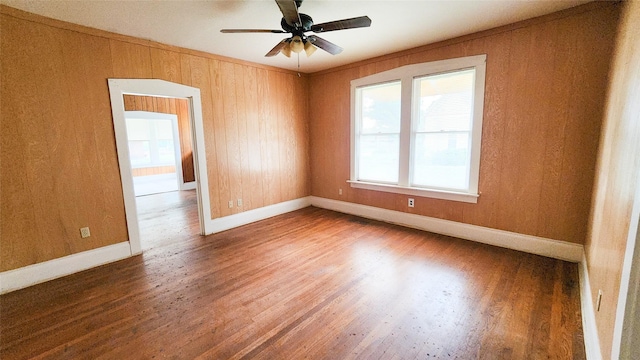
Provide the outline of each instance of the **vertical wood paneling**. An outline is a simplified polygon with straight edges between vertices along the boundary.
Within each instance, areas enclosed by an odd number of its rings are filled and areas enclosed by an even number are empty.
[[[520,233],[533,234],[537,228],[538,200],[540,196],[540,177],[542,173],[540,153],[545,149],[537,142],[543,139],[541,135],[541,126],[539,118],[544,115],[540,108],[533,111],[534,107],[544,107],[543,103],[537,103],[533,97],[535,89],[529,82],[546,75],[537,71],[536,56],[531,60],[531,48],[535,46],[536,27],[527,27],[512,32],[511,41],[511,55],[508,69],[509,85],[507,101],[507,117],[508,121],[505,134],[507,141],[503,143],[505,161],[503,170],[508,172],[508,176],[501,177],[500,194],[500,207],[498,228],[507,228]],[[514,211],[514,204],[528,204],[526,211]]]
[[[118,171],[105,78],[112,77],[109,41],[86,35],[22,21],[2,14],[2,118],[12,121],[3,121],[2,142],[2,260],[1,271],[53,259],[80,251],[127,240],[123,206]],[[79,227],[91,226],[92,238],[80,240]],[[95,180],[114,179],[117,181],[100,186]],[[15,148],[21,155],[15,158],[6,156],[12,152]],[[13,184],[13,178],[20,182],[20,187]],[[12,191],[10,196],[6,196],[8,188]]]
[[[189,86],[191,86],[191,73],[190,60],[190,56],[189,56],[182,54],[180,56],[180,64],[182,84]]]
[[[544,128],[545,152],[542,165],[544,169],[539,211],[538,233],[547,238],[560,238],[562,235],[559,228],[553,225],[557,217],[563,217],[563,206],[558,201],[563,181],[562,172],[565,141],[565,130],[571,106],[570,100],[570,94],[573,90],[573,84],[567,87],[565,83],[568,73],[572,76],[578,64],[574,54],[576,50],[572,45],[576,40],[578,36],[575,32],[571,31],[576,22],[571,19],[558,24],[557,31],[558,35],[555,36],[554,68],[548,71],[553,75],[550,80],[552,95],[547,102],[551,111],[547,116],[556,118],[556,121],[544,121]]]
[[[293,102],[296,101],[292,86],[291,76],[284,74],[277,74],[277,85],[280,90],[281,88],[278,111],[278,117],[279,121],[277,126],[278,134],[278,149],[280,162],[280,166],[283,171],[279,172],[281,188],[281,196],[285,199],[289,199],[293,197],[293,188],[287,185],[294,174],[292,167],[294,160],[292,156],[291,146],[293,146],[291,139],[291,114],[293,107]]]
[[[213,56],[196,56],[183,53],[181,49],[158,48],[140,41],[127,42],[125,37],[110,38],[106,33],[101,36],[87,33],[81,27],[65,30],[56,27],[59,23],[29,15],[30,20],[23,20],[6,13],[10,8],[2,6],[1,36],[2,46],[2,118],[14,121],[2,121],[1,178],[2,233],[1,272],[110,244],[128,240],[107,85],[107,78],[158,78],[200,88],[202,98],[206,158],[209,177],[212,218],[219,217],[309,195],[307,107],[306,79],[294,79],[292,73],[218,60]],[[125,96],[126,109],[178,113],[185,180],[193,179],[191,136],[187,117],[188,105],[186,99],[170,99],[145,96]],[[79,240],[79,227],[91,226],[91,239]],[[240,198],[244,200],[243,207],[228,209],[227,202]]]
[[[39,189],[31,189],[35,184],[33,177],[33,167],[48,161],[47,152],[39,149],[46,146],[46,133],[40,129],[48,124],[43,120],[47,111],[45,100],[38,101],[34,94],[43,95],[39,91],[39,76],[48,73],[48,68],[39,69],[29,59],[37,53],[40,59],[46,59],[56,54],[46,36],[44,27],[38,26],[30,26],[3,15],[2,20],[2,77],[1,108],[3,121],[1,121],[2,157],[0,176],[2,188],[0,193],[2,210],[2,249],[0,253],[3,271],[27,264],[40,261],[37,251],[33,251],[14,240],[23,237],[41,242],[43,237],[39,219],[40,215],[35,208],[43,206],[37,197]],[[10,72],[6,70],[11,63],[23,63],[26,65]],[[48,172],[41,175],[47,179]],[[14,84],[13,89],[5,84]],[[16,119],[8,122],[4,119]],[[38,120],[43,125],[37,125]]]
[[[133,177],[143,176],[156,175],[176,172],[175,166],[156,166],[158,167],[135,168],[132,169],[132,173]]]
[[[211,205],[212,217],[223,216],[228,213],[226,203],[227,200],[223,197],[222,186],[216,183],[217,175],[220,174],[226,177],[229,172],[227,167],[221,166],[219,162],[213,163],[213,159],[218,159],[216,152],[222,148],[226,149],[228,145],[224,140],[219,143],[218,135],[215,129],[217,125],[211,117],[217,115],[213,112],[215,108],[214,103],[220,104],[218,94],[213,92],[213,87],[214,76],[211,72],[210,63],[207,59],[199,58],[192,58],[191,65],[192,84],[200,88],[202,92],[204,100],[203,108],[206,107],[209,115],[205,120],[206,150],[207,162],[209,166],[209,178],[213,178],[209,185],[210,194],[215,194]],[[229,184],[227,181],[227,189],[229,189]],[[201,83],[201,87],[197,85]],[[224,118],[219,119],[224,121]]]
[[[309,89],[310,98],[311,189],[312,195],[511,231],[579,243],[584,243],[590,203],[589,193],[593,182],[595,159],[610,58],[614,41],[619,6],[612,4],[560,17],[547,19],[477,37],[397,54],[347,67],[311,75]],[[350,149],[350,80],[404,65],[478,54],[487,54],[487,67],[479,189],[481,194],[477,204],[470,204],[418,197],[414,209],[407,208],[407,196],[348,188]],[[343,196],[338,195],[338,188],[343,188]]]
[[[640,181],[640,80],[640,34],[637,27],[640,22],[640,2],[632,1],[626,3],[622,18],[611,76],[611,80],[603,127],[601,145],[599,150],[596,185],[594,189],[594,204],[591,214],[588,235],[585,247],[594,310],[599,288],[604,293],[599,311],[595,311],[602,358],[614,358],[612,351],[615,340],[613,336],[625,254],[629,234],[633,234],[637,228],[637,219],[632,220],[633,206]],[[620,359],[633,358],[632,354],[625,353],[624,348],[630,344],[623,344],[623,350]],[[627,349],[637,353],[637,349]]]
[[[235,203],[236,199],[242,197],[242,185],[241,160],[238,131],[238,112],[240,111],[237,100],[237,93],[239,89],[236,83],[235,64],[227,62],[221,62],[220,72],[221,72],[222,97],[221,102],[223,106],[224,131],[226,140],[228,172],[229,176],[230,196],[229,200],[234,202],[231,212],[235,213],[239,212]]]
[[[265,197],[268,203],[277,203],[282,197],[279,172],[278,171],[281,167],[279,153],[279,147],[280,139],[278,135],[279,103],[283,96],[278,92],[279,88],[277,81],[278,74],[273,72],[267,72],[265,81],[268,85],[267,96],[266,94],[267,104],[267,116],[265,120],[266,126],[265,140],[267,144],[267,161],[269,169],[266,175],[266,179],[267,185]]]
[[[238,132],[238,121],[237,90],[234,69],[235,65],[227,62],[221,62],[220,66],[222,91],[222,99],[224,119],[224,125],[226,140],[228,166],[230,193],[230,197],[228,200],[235,202],[237,198],[242,198],[242,186],[241,163]],[[239,211],[234,203],[231,213],[236,213]]]
[[[595,174],[595,162],[591,160],[597,157],[599,137],[604,112],[604,108],[592,94],[604,94],[607,90],[607,82],[592,82],[593,73],[586,71],[578,71],[571,80],[574,88],[584,89],[581,91],[575,91],[570,94],[570,104],[566,132],[572,134],[571,142],[566,140],[563,153],[564,157],[561,178],[575,180],[561,182],[560,200],[565,212],[565,227],[579,230],[579,236],[586,237],[586,228],[583,219],[589,217],[591,202],[581,201],[587,193],[591,195],[595,176],[585,177],[584,173]],[[614,43],[607,36],[609,32],[615,31],[615,27],[608,23],[608,19],[613,17],[617,19],[618,11],[614,12],[610,9],[595,16],[580,15],[581,24],[576,26],[579,32],[586,32],[590,29],[606,29],[610,31],[595,31],[590,38],[582,37],[574,44],[578,52],[570,55],[579,59],[579,69],[595,69],[608,68],[611,59],[601,56],[594,56],[593,54],[613,53]]]
[[[245,100],[246,114],[245,131],[240,133],[247,134],[243,138],[247,149],[248,165],[247,170],[249,175],[245,177],[245,184],[248,184],[248,192],[245,192],[244,199],[244,209],[253,209],[262,207],[264,203],[263,199],[261,153],[258,102],[256,96],[258,91],[257,84],[257,72],[255,68],[247,68],[245,72],[243,88],[244,92],[243,96]]]
[[[155,98],[151,96],[145,96],[144,95],[143,100],[145,103],[146,109],[149,109],[146,111],[157,112]]]
[[[270,103],[268,96],[269,92],[268,73],[265,69],[256,69],[257,95],[257,99],[264,99],[264,101],[258,101],[258,114],[259,140],[261,158],[261,176],[262,190],[264,195],[262,200],[266,203],[270,202],[269,195],[272,187],[270,174],[272,173],[273,169],[269,150],[268,121],[270,117],[268,103]]]
[[[215,143],[214,154],[218,171],[210,176],[215,176],[217,181],[217,190],[219,194],[219,200],[220,216],[226,216],[231,214],[233,210],[228,207],[228,201],[232,200],[228,167],[227,147],[225,126],[224,105],[222,95],[224,91],[221,80],[220,62],[216,60],[210,60],[206,65],[210,80],[207,91],[208,97],[212,99],[211,105],[213,134]]]
[[[180,54],[176,52],[154,48],[150,48],[150,52],[152,71],[153,77],[177,83],[182,83],[182,72],[181,67]]]
[[[168,113],[177,113],[178,119],[179,131],[182,161],[183,178],[185,182],[191,182],[196,180],[195,175],[191,125],[189,103],[187,99],[170,99]]]
[[[486,63],[487,68],[485,86],[485,97],[482,138],[480,173],[479,183],[480,195],[478,202],[480,206],[468,205],[465,209],[463,221],[476,225],[483,225],[495,229],[498,225],[498,215],[500,203],[498,196],[500,192],[500,185],[504,158],[502,149],[500,147],[504,140],[506,123],[507,94],[506,90],[508,73],[502,70],[508,68],[510,49],[510,33],[502,33],[483,43],[484,49],[488,54],[492,54],[492,60]]]
[[[149,47],[110,39],[111,60],[113,68],[113,75],[117,78],[152,78],[152,73],[150,51]]]
[[[310,193],[310,156],[309,151],[310,147],[309,142],[309,121],[308,117],[309,101],[308,96],[302,97],[298,96],[295,102],[296,106],[296,112],[294,116],[295,136],[297,154],[296,163],[297,168],[296,171],[295,180],[289,182],[296,184],[296,191],[295,198],[303,197]],[[295,94],[309,94],[308,77],[298,78]]]
[[[246,89],[249,74],[245,65],[235,64],[233,68],[236,81],[236,100],[238,104],[247,104],[244,106],[238,106],[237,118],[238,146],[238,152],[240,156],[240,177],[242,180],[242,187],[241,185],[242,196],[238,198],[244,199],[241,207],[236,203],[240,211],[252,208],[252,198],[253,192],[251,186],[251,170],[249,160],[249,145],[247,139],[247,117],[251,107],[248,103],[251,97],[247,98]],[[241,134],[246,134],[245,137]]]
[[[74,240],[71,252],[84,251],[127,239],[125,218],[121,215],[124,209],[122,199],[122,189],[120,181],[111,112],[109,102],[105,100],[109,94],[107,84],[102,80],[111,76],[111,61],[108,41],[79,33],[72,32],[62,38],[65,68],[64,73],[71,95],[71,107],[75,110],[70,114],[65,114],[73,120],[69,125],[69,137],[61,140],[60,147],[67,147],[68,139],[75,139],[78,162],[78,178],[69,179],[69,183],[76,187],[79,180],[82,184],[79,188],[79,203],[68,205],[76,208],[85,215],[80,215],[79,219],[86,217],[86,226],[91,226],[92,236],[88,239],[80,239],[77,235],[79,227],[77,222],[71,229]],[[61,199],[61,203],[68,203],[69,199],[65,196]],[[88,82],[96,86],[85,86]]]

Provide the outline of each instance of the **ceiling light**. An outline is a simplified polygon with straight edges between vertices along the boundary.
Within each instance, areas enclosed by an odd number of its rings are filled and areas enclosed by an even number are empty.
[[[300,36],[294,36],[291,41],[290,43],[290,47],[291,51],[296,52],[294,53],[299,53],[304,49],[304,45]]]
[[[286,57],[290,57],[291,55],[291,43],[289,42],[287,42],[285,46],[281,49],[282,54],[286,56]]]
[[[312,45],[310,41],[307,40],[304,44],[304,49],[308,58],[310,56],[318,49],[313,45]]]

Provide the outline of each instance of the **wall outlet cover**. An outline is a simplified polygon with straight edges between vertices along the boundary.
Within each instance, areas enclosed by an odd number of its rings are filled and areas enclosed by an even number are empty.
[[[84,227],[80,229],[81,236],[82,238],[86,238],[90,237],[90,231],[89,227]]]

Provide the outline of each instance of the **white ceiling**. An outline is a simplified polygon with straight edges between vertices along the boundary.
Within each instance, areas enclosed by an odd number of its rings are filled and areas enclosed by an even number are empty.
[[[297,55],[287,58],[282,54],[269,58],[263,56],[287,34],[256,33],[244,34],[221,34],[220,28],[237,28],[280,29],[281,14],[274,0],[238,0],[232,1],[210,0],[172,1],[64,0],[0,0],[3,4],[26,11],[73,23],[168,44],[292,70],[297,69]],[[304,0],[299,12],[308,14],[318,23],[366,15],[372,19],[371,27],[324,33],[320,36],[344,48],[343,53],[333,56],[319,49],[308,59],[303,51],[300,55],[300,72],[310,73],[487,29],[546,14],[585,3],[590,0],[520,0],[444,1],[422,0],[390,1],[378,0]]]

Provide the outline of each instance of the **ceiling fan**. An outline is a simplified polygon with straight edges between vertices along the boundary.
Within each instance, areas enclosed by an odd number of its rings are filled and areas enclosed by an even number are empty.
[[[315,35],[305,35],[305,33],[311,31],[317,33],[371,26],[371,20],[368,16],[364,16],[334,21],[318,24],[314,24],[312,19],[309,15],[301,13],[298,10],[303,0],[275,0],[283,15],[281,22],[282,30],[254,29],[222,29],[221,33],[290,33],[292,37],[284,39],[279,43],[264,56],[269,57],[274,56],[281,52],[286,56],[290,58],[291,52],[299,53],[304,49],[308,57],[315,51],[317,47],[324,50],[333,55],[341,53],[343,49],[337,45],[330,42]]]

